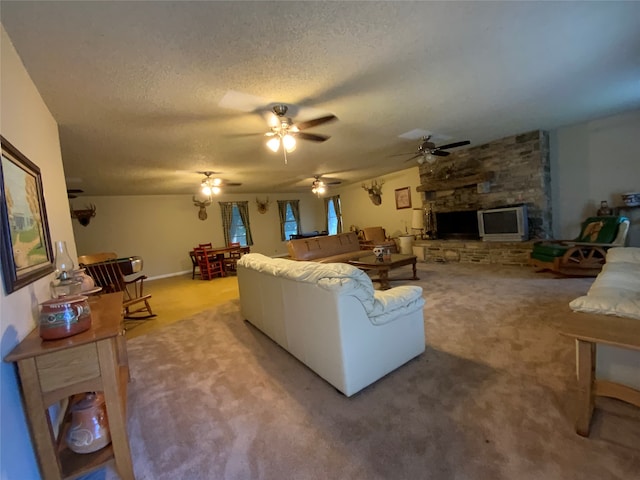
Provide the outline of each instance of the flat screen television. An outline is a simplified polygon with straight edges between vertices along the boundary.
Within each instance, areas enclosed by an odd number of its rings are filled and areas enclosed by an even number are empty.
[[[479,234],[483,241],[523,241],[528,240],[528,223],[526,205],[515,206],[481,210],[477,211]]]

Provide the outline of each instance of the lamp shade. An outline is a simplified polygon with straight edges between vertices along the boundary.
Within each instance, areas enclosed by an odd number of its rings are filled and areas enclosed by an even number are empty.
[[[420,230],[424,229],[424,213],[422,209],[413,209],[412,218],[411,228]]]

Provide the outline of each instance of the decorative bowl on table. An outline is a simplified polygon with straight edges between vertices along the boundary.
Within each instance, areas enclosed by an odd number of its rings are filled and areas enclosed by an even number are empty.
[[[91,313],[89,304],[86,296],[80,295],[70,295],[51,299],[40,304],[39,329],[40,337],[44,340],[54,340],[71,336],[87,330],[91,327]]]

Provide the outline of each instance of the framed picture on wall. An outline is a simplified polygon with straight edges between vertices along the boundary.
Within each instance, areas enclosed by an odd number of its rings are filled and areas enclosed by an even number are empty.
[[[405,188],[396,189],[395,192],[396,209],[411,208],[412,204],[411,203],[411,194],[410,187],[403,187]]]
[[[7,295],[54,271],[54,263],[44,199],[40,169],[5,139],[0,136],[2,152],[0,167],[0,187],[1,191],[0,216],[2,231],[0,250],[5,289]]]

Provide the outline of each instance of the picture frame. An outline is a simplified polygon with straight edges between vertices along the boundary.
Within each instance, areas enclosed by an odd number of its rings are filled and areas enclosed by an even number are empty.
[[[53,272],[55,268],[52,245],[50,237],[40,169],[2,136],[0,136],[1,147],[0,178],[0,213],[1,237],[0,252],[5,292],[9,294]]]
[[[411,208],[412,204],[411,203],[411,194],[410,187],[403,187],[405,188],[395,189],[395,193],[396,209],[400,209]]]

